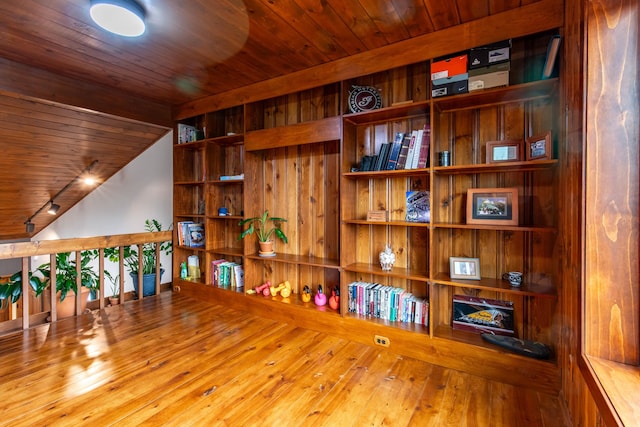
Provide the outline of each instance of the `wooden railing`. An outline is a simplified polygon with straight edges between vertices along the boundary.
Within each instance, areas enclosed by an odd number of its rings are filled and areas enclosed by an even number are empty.
[[[98,250],[98,290],[96,291],[100,309],[105,307],[104,291],[105,287],[105,248],[119,248],[119,302],[124,303],[125,266],[123,252],[126,246],[136,246],[140,254],[145,243],[156,243],[156,271],[160,271],[160,243],[172,240],[172,231],[151,232],[82,238],[24,242],[0,244],[0,260],[13,259],[21,259],[22,284],[21,305],[21,317],[11,318],[0,323],[0,333],[21,328],[26,329],[33,325],[43,323],[47,321],[56,322],[58,318],[57,314],[56,279],[55,274],[51,274],[51,280],[45,292],[49,297],[51,304],[50,311],[30,314],[30,292],[29,280],[30,266],[29,259],[34,256],[49,256],[51,265],[51,272],[56,271],[56,255],[60,253],[75,253],[75,259],[80,261],[82,251],[91,250]],[[137,293],[140,299],[144,297],[143,286],[142,257],[138,257],[138,286]],[[75,315],[81,314],[81,296],[75,295]],[[80,262],[77,263],[76,289],[81,288]],[[160,292],[160,274],[156,274],[155,290],[156,294]],[[9,305],[9,310],[16,314],[15,305],[12,307],[11,301],[0,301],[5,306]]]

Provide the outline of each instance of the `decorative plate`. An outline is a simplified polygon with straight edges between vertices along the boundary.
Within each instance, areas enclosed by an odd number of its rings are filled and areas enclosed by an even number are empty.
[[[349,107],[352,113],[374,110],[382,107],[382,99],[376,88],[369,86],[356,86],[355,84],[349,94]]]

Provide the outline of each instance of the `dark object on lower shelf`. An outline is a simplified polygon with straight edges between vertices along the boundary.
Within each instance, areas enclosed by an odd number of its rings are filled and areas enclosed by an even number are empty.
[[[484,340],[488,342],[499,346],[521,355],[538,359],[548,359],[551,353],[549,347],[542,343],[528,340],[525,340],[513,337],[503,336],[486,333],[480,335]]]

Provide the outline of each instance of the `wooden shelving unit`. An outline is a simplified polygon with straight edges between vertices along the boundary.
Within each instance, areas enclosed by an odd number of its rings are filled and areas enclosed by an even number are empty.
[[[397,338],[411,355],[410,346],[440,346],[445,353],[480,352],[493,355],[496,349],[475,334],[452,329],[452,299],[460,294],[514,302],[514,330],[519,337],[545,342],[555,349],[558,333],[552,319],[557,315],[558,296],[555,254],[557,250],[557,158],[485,164],[486,142],[495,140],[520,139],[550,131],[558,145],[560,107],[558,79],[530,82],[512,82],[511,86],[431,100],[429,62],[423,62],[199,116],[180,122],[208,130],[205,140],[174,145],[174,222],[189,220],[205,223],[207,243],[205,249],[175,247],[174,272],[188,255],[198,254],[204,274],[195,292],[203,292],[211,282],[208,265],[222,257],[244,265],[245,283],[243,304],[271,311],[288,311],[302,325],[313,323],[342,327],[358,325],[363,333],[380,333]],[[349,311],[349,283],[369,282],[402,290],[428,303],[428,326],[358,315]],[[392,141],[396,133],[421,129],[428,124],[431,130],[429,164],[423,169],[355,172],[363,156],[377,154],[382,144]],[[519,225],[501,226],[466,224],[466,196],[468,188],[519,188]],[[290,242],[275,241],[276,257],[259,257],[254,237],[238,240],[240,219],[260,215],[267,209],[271,215],[288,219],[283,228]],[[348,113],[348,93],[353,85],[382,86],[383,108],[368,112]],[[431,223],[406,222],[406,191],[430,192]],[[338,311],[301,302],[300,295],[305,285],[315,290],[320,284],[328,295],[336,285],[340,290],[340,307]],[[449,257],[480,258],[481,280],[452,280],[449,274]],[[288,279],[294,291],[289,298],[246,295],[246,291],[268,280],[276,284]],[[397,258],[391,271],[382,271],[377,255],[388,245]],[[501,278],[504,271],[523,271],[526,279],[521,287],[514,288]],[[389,221],[367,221],[369,210],[388,210]],[[437,153],[446,150],[451,153],[452,166],[437,166]],[[520,52],[519,66],[526,66],[526,56],[539,53]],[[220,217],[217,213],[220,206],[228,207],[232,215]],[[220,179],[220,175],[241,175],[243,179]],[[212,294],[217,298],[225,291],[216,289]],[[548,361],[542,371],[553,372]]]

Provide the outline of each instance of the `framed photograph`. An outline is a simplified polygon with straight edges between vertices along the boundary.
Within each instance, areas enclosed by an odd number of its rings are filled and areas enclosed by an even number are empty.
[[[502,141],[488,141],[486,144],[486,163],[491,163],[508,162],[519,161],[523,159],[522,150],[522,141],[518,140],[504,140]]]
[[[480,269],[479,258],[450,257],[450,275],[451,279],[480,280]]]
[[[552,157],[551,140],[551,133],[549,130],[546,134],[535,136],[530,137],[526,139],[526,161],[532,160],[549,159],[553,158]]]
[[[467,190],[467,216],[466,220],[467,224],[494,225],[518,225],[518,189],[514,187],[512,188],[471,188]]]

